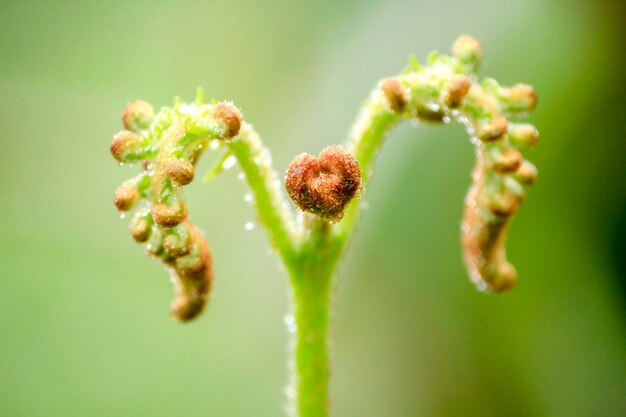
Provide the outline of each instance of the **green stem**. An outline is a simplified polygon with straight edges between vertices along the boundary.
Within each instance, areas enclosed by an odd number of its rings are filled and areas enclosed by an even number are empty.
[[[292,275],[293,280],[298,282],[293,291],[293,324],[289,323],[293,339],[292,343],[293,351],[291,399],[291,415],[295,417],[327,417],[329,413],[329,350],[330,292],[332,275],[311,270],[304,270]]]
[[[314,219],[312,238],[303,246],[297,266],[290,271],[293,293],[292,302],[293,320],[287,323],[292,337],[291,345],[293,352],[290,394],[292,417],[329,417],[329,377],[330,373],[329,334],[330,319],[332,308],[332,283],[337,260],[332,253],[326,250],[327,234],[330,228],[327,222]]]
[[[263,147],[261,139],[250,124],[244,123],[237,138],[227,143],[229,148],[237,160],[245,176],[253,195],[258,216],[268,235],[271,245],[276,249],[286,266],[290,268],[296,260],[297,242],[293,216],[286,201],[285,196],[279,188],[282,184],[271,165],[271,157],[269,151]]]
[[[374,90],[363,106],[354,125],[349,143],[349,149],[357,160],[361,169],[363,182],[363,189],[367,189],[372,176],[373,164],[385,141],[402,117],[390,111],[383,102],[383,98],[378,90]],[[354,231],[360,215],[360,208],[359,201],[355,199],[347,206],[343,220],[334,226],[333,234],[334,238],[331,244],[335,251],[341,252]]]

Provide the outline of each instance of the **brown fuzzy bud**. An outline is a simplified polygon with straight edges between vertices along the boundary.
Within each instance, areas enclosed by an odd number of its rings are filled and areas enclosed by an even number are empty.
[[[516,270],[513,265],[507,262],[503,262],[503,263],[499,265],[499,268],[491,279],[489,283],[490,289],[497,293],[501,293],[509,290],[516,284],[517,278],[517,274]]]
[[[523,160],[522,154],[517,150],[513,148],[496,145],[489,148],[488,155],[489,160],[491,163],[491,167],[495,172],[502,173],[508,173],[516,171],[520,166]]]
[[[240,110],[232,104],[228,102],[220,102],[213,107],[211,115],[222,124],[223,132],[223,137],[220,139],[230,139],[238,135],[243,119]]]
[[[512,145],[522,148],[534,148],[537,142],[539,134],[537,130],[533,125],[527,124],[515,124],[510,126],[509,130],[508,135],[509,140]]]
[[[184,160],[172,158],[169,158],[163,162],[163,167],[165,174],[174,184],[182,186],[189,184],[194,178],[194,166],[190,163]]]
[[[478,132],[478,138],[483,141],[490,142],[498,140],[502,138],[507,133],[508,127],[508,122],[506,118],[501,115],[497,114],[492,117],[490,122],[486,124],[479,128]]]
[[[140,147],[140,140],[138,136],[134,133],[130,131],[123,131],[114,136],[113,140],[110,146],[110,150],[113,157],[119,162],[126,162],[127,159],[130,153],[137,151]]]
[[[306,154],[302,154],[293,159],[285,176],[286,189],[290,197],[301,210],[313,213],[332,221],[340,220],[343,216],[345,206],[355,197],[361,186],[361,173],[358,163],[348,151],[339,146],[331,146],[324,149],[318,157]]]
[[[135,132],[148,128],[154,119],[154,110],[151,104],[142,100],[137,100],[127,104],[122,113],[122,121],[125,128]]]
[[[490,196],[487,202],[487,207],[491,213],[497,216],[506,217],[513,215],[517,210],[519,206],[520,200],[517,196],[512,193],[508,192],[504,192],[502,193],[496,193]]]
[[[381,82],[380,87],[384,95],[387,105],[393,112],[400,113],[405,109],[408,101],[405,89],[400,80],[396,78],[386,78]]]
[[[524,160],[520,166],[515,173],[515,177],[518,181],[527,186],[534,184],[537,178],[538,173],[536,168],[533,164],[528,161]]]
[[[177,259],[175,264],[177,269],[181,274],[185,275],[194,276],[205,267],[205,261],[203,257],[201,252],[195,250],[188,254]]]
[[[133,184],[129,183],[124,183],[115,191],[114,202],[115,205],[120,212],[126,212],[130,210],[135,204],[139,199],[140,195],[138,190]]]
[[[502,98],[505,111],[512,113],[522,113],[529,112],[535,109],[538,103],[538,98],[532,86],[525,84],[516,84],[508,89],[504,89]]]
[[[466,75],[462,74],[458,74],[453,76],[449,83],[444,95],[443,99],[445,104],[450,108],[455,108],[459,107],[463,99],[467,94],[472,84],[470,80]]]
[[[129,231],[132,237],[136,242],[141,243],[146,242],[150,236],[151,230],[151,225],[149,220],[144,213],[137,213],[134,218],[130,221],[129,226]]]
[[[153,220],[159,225],[163,227],[172,227],[176,226],[182,222],[186,218],[187,214],[186,208],[183,204],[176,207],[169,206],[164,204],[158,204],[153,207],[152,214]]]
[[[163,244],[165,252],[170,256],[176,258],[186,255],[190,252],[190,238],[186,223],[184,223],[172,229],[172,233],[169,233],[164,237]]]
[[[483,56],[482,46],[476,39],[468,35],[461,35],[454,43],[452,47],[452,54],[464,64],[470,67],[471,71],[477,71],[482,62]]]

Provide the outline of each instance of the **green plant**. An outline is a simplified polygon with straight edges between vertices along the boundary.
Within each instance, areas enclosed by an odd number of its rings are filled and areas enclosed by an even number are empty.
[[[182,321],[191,320],[201,312],[209,296],[213,274],[211,253],[205,240],[188,218],[182,187],[193,180],[195,163],[206,149],[222,150],[223,155],[208,176],[216,176],[227,161],[236,160],[250,188],[258,215],[272,245],[285,265],[292,291],[293,321],[288,327],[293,334],[292,377],[290,395],[292,416],[321,417],[329,415],[328,387],[329,371],[328,334],[334,274],[338,262],[355,229],[360,209],[354,198],[366,188],[371,178],[375,158],[394,127],[403,120],[414,119],[428,123],[460,122],[465,126],[476,148],[476,165],[472,176],[473,183],[467,196],[462,235],[465,262],[472,280],[480,290],[502,292],[513,286],[516,280],[515,268],[505,259],[504,243],[509,222],[537,175],[534,167],[520,152],[536,145],[538,134],[534,126],[510,122],[509,118],[523,116],[535,108],[538,100],[532,88],[522,83],[506,89],[490,78],[479,83],[475,74],[482,60],[482,48],[476,40],[464,35],[453,44],[452,57],[431,52],[424,67],[413,58],[408,68],[400,75],[382,80],[371,93],[360,112],[346,148],[332,146],[323,150],[318,157],[302,154],[293,159],[285,175],[285,189],[300,211],[290,209],[268,151],[251,125],[243,121],[240,111],[230,102],[204,103],[200,91],[194,103],[175,102],[172,108],[163,108],[156,114],[148,103],[140,101],[131,102],[123,112],[124,131],[115,136],[110,148],[114,158],[121,163],[142,163],[143,173],[121,185],[115,193],[115,204],[121,213],[137,208],[130,222],[130,233],[137,242],[144,243],[149,254],[160,259],[170,271],[176,285],[177,295],[172,308],[173,317]]]

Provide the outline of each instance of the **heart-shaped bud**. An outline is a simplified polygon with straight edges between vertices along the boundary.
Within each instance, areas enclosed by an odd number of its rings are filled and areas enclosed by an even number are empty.
[[[301,154],[293,159],[285,176],[286,189],[290,197],[301,210],[313,213],[332,221],[337,221],[342,218],[346,205],[353,199],[360,189],[361,185],[361,172],[358,163],[348,151],[339,146],[331,146],[324,149],[318,157],[307,154]]]

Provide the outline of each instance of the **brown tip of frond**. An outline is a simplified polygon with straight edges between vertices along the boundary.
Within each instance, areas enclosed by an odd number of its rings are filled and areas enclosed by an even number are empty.
[[[152,213],[152,217],[155,222],[159,225],[163,227],[172,227],[176,226],[182,222],[187,217],[187,213],[186,206],[184,205],[169,206],[165,204],[158,204],[153,207]]]
[[[489,122],[480,127],[478,134],[479,139],[485,142],[489,142],[496,141],[503,138],[506,134],[508,130],[508,123],[507,119],[503,116],[499,114],[495,114]]]
[[[121,132],[114,136],[113,140],[110,146],[110,151],[113,157],[119,162],[125,162],[126,156],[131,152],[135,151],[139,148],[140,144],[140,140],[138,136],[134,133],[130,131],[126,130]]]
[[[501,174],[515,172],[520,166],[524,160],[521,152],[516,149],[509,147],[503,147],[495,145],[488,153],[488,158],[491,164],[490,166],[493,171]]]
[[[509,142],[513,145],[520,148],[527,149],[534,148],[538,141],[539,133],[535,126],[528,124],[512,124],[509,128],[508,135]]]
[[[380,83],[380,88],[385,98],[388,107],[394,112],[399,113],[403,112],[408,102],[406,90],[399,79],[394,77],[385,79]]]
[[[454,43],[452,47],[452,54],[464,64],[469,66],[471,70],[476,71],[481,64],[483,59],[483,52],[481,44],[474,38],[468,35],[461,35]]]
[[[516,84],[505,91],[505,98],[508,110],[514,112],[529,112],[535,109],[538,103],[538,97],[533,87],[527,84]]]
[[[524,160],[517,170],[514,175],[517,180],[523,184],[529,186],[535,183],[537,179],[538,174],[537,169],[530,161]]]
[[[502,262],[499,266],[499,270],[495,271],[490,283],[490,289],[497,293],[502,293],[507,291],[514,287],[517,281],[517,272],[514,266],[508,262]]]
[[[138,189],[133,185],[129,183],[124,183],[115,191],[114,202],[115,205],[118,210],[123,213],[129,211],[135,204],[139,199],[140,195]]]
[[[450,108],[456,108],[460,106],[462,101],[465,97],[469,91],[472,84],[470,79],[466,75],[462,74],[458,74],[453,76],[448,85],[445,91],[443,99],[444,103]]]
[[[142,100],[137,100],[127,104],[122,113],[122,121],[125,128],[126,129],[136,132],[148,128],[154,118],[154,110],[151,104]]]
[[[134,218],[130,221],[129,226],[129,231],[132,237],[136,242],[140,243],[144,243],[149,239],[151,232],[151,226],[150,222],[145,213],[137,213]]]
[[[183,322],[187,322],[198,316],[203,310],[209,297],[211,289],[213,277],[213,262],[211,252],[205,240],[195,228],[190,223],[188,225],[190,229],[191,249],[190,253],[176,259],[173,269],[175,280],[177,294],[172,306],[172,316],[177,320]]]
[[[230,139],[238,135],[243,119],[239,109],[231,103],[227,102],[219,102],[214,106],[211,114],[214,118],[222,123],[223,129],[223,139]]]
[[[162,166],[165,174],[174,184],[182,186],[186,185],[193,181],[194,177],[194,166],[190,163],[184,160],[174,158],[171,158],[164,160]]]

